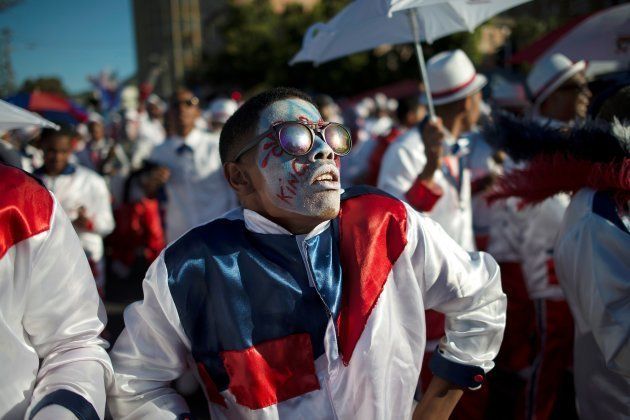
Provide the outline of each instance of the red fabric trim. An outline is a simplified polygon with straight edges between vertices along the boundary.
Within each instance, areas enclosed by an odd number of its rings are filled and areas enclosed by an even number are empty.
[[[487,201],[491,202],[513,196],[521,198],[521,206],[538,203],[561,192],[567,192],[572,193],[586,187],[594,189],[611,191],[616,200],[623,203],[630,199],[630,158],[608,163],[593,162],[565,157],[562,152],[551,156],[539,156],[533,159],[526,168],[515,170],[500,177],[490,192],[486,196]]]
[[[478,251],[486,251],[488,248],[490,237],[487,233],[483,235],[475,235],[475,244]]]
[[[439,312],[432,310],[426,310],[425,313],[426,337],[427,341],[437,340],[441,338],[445,335],[445,315]],[[427,349],[427,351],[434,351],[434,349]]]
[[[534,304],[530,298],[526,286],[521,264],[517,262],[499,262],[501,273],[501,281],[503,290],[507,297],[507,320],[502,345],[495,361],[498,367],[511,372],[518,372],[531,365],[535,356],[535,339],[536,329]]]
[[[235,397],[238,403],[251,409],[259,409],[320,389],[318,378],[315,374],[314,357],[310,336],[306,332],[264,342],[244,350],[225,351],[221,353],[225,368],[230,378],[229,389]]]
[[[50,219],[52,215],[54,204],[52,197],[47,190],[21,170],[0,164],[0,259],[14,245],[24,240],[50,229]]]
[[[218,389],[207,371],[204,364],[198,361],[197,366],[199,375],[204,385],[206,396],[209,401],[227,408],[226,402],[223,396],[219,393]]]
[[[417,179],[405,196],[408,203],[417,210],[425,212],[431,211],[437,202],[443,195],[443,191],[437,184],[422,180]]]
[[[475,72],[470,80],[467,81],[457,86],[450,89],[437,92],[433,93],[433,91],[431,94],[432,98],[436,99],[450,95],[455,93],[465,88],[471,84],[475,79],[477,75]]]
[[[94,229],[94,224],[92,220],[88,220],[86,224],[86,230],[89,231],[93,231]]]
[[[388,276],[394,264],[402,253],[407,243],[407,213],[403,203],[389,196],[373,194],[367,194],[342,201],[340,216],[340,257],[343,270],[343,283],[341,309],[337,320],[338,344],[344,365],[348,364],[369,317],[385,285]]]
[[[555,267],[555,263],[553,259],[550,259],[546,261],[546,265],[548,277],[548,284],[553,285],[559,285],[559,283],[556,272]]]
[[[394,126],[386,136],[381,136],[377,137],[377,143],[369,159],[368,170],[364,183],[368,185],[376,186],[378,181],[378,176],[380,171],[382,160],[386,151],[390,144],[394,142],[399,137],[402,131]]]

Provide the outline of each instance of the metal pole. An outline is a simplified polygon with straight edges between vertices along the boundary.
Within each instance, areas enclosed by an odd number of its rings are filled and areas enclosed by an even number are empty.
[[[417,18],[417,10],[414,8],[409,9],[408,16],[413,33],[415,50],[416,50],[416,55],[420,69],[423,83],[425,88],[425,92],[427,99],[427,103],[431,120],[435,119],[436,114],[434,109],[432,97],[430,91],[430,86],[427,74],[425,62],[420,42],[420,37]]]

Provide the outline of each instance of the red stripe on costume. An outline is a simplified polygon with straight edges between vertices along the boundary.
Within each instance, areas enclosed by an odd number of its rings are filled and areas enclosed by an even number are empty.
[[[476,72],[468,81],[457,86],[453,88],[446,90],[433,93],[432,91],[431,95],[433,97],[431,98],[436,99],[450,95],[459,91],[465,88],[473,82],[477,76]]]
[[[548,277],[548,283],[551,285],[559,285],[559,282],[556,273],[555,267],[555,263],[553,259],[549,259],[546,261],[546,265]]]
[[[224,398],[219,392],[213,380],[212,380],[203,363],[199,362],[197,365],[198,371],[205,388],[206,395],[209,401],[227,408],[227,405]]]
[[[431,211],[437,202],[443,195],[443,191],[437,184],[423,180],[418,179],[412,186],[410,190],[406,193],[405,197],[408,203],[418,211],[428,212]]]
[[[403,203],[398,200],[388,196],[373,194],[367,194],[342,201],[340,216],[340,256],[343,269],[343,283],[341,309],[336,323],[339,336],[339,347],[343,362],[347,365],[372,311],[383,289],[390,271],[406,246],[407,213]]]
[[[50,220],[54,206],[52,197],[48,191],[35,180],[21,170],[0,164],[0,203],[0,259],[14,245],[26,239],[48,230],[50,226]]]
[[[230,378],[229,389],[235,397],[238,403],[252,409],[259,409],[320,389],[319,382],[315,373],[314,358],[310,335],[306,333],[302,333],[263,342],[244,350],[236,350],[226,351],[221,353],[225,368]]]

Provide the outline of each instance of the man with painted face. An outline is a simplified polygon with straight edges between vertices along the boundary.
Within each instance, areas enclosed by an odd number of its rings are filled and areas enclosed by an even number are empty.
[[[144,282],[144,301],[130,305],[125,314],[126,328],[111,351],[117,384],[110,390],[109,407],[115,418],[185,418],[188,409],[184,400],[168,385],[192,366],[206,394],[211,418],[273,419],[278,418],[358,418],[362,419],[409,418],[425,345],[424,309],[433,308],[446,314],[448,328],[431,365],[436,378],[413,414],[418,418],[447,418],[465,388],[479,388],[499,349],[505,322],[505,300],[496,263],[488,254],[464,252],[438,225],[400,201],[376,189],[340,189],[339,160],[352,146],[345,127],[324,121],[308,96],[295,89],[276,88],[251,98],[228,120],[221,134],[220,152],[226,177],[243,207],[193,229],[168,247],[152,265]]]

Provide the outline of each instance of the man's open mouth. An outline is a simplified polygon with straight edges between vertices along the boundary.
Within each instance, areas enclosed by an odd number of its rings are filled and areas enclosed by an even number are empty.
[[[312,175],[310,184],[315,185],[330,185],[338,188],[339,178],[339,173],[336,167],[331,165],[326,165],[316,170],[314,174]]]

